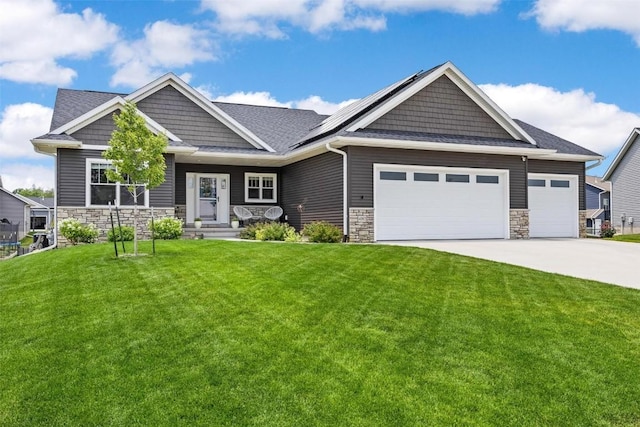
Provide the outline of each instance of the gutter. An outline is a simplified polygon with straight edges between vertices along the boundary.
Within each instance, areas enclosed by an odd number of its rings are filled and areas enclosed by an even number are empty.
[[[604,159],[600,158],[596,160],[595,163],[592,164],[585,167],[585,171],[589,170],[598,166],[601,165],[601,164],[603,160]]]
[[[347,153],[341,150],[336,149],[330,145],[330,142],[326,142],[325,146],[328,151],[333,152],[342,156],[343,160],[343,242],[348,242],[348,202],[347,198],[348,194],[347,187]]]

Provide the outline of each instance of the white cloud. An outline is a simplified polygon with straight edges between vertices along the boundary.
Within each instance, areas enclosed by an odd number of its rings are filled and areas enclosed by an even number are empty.
[[[311,96],[307,98],[295,102],[296,108],[313,110],[321,114],[325,114],[329,115],[334,113],[338,110],[352,103],[358,99],[351,99],[337,103],[328,102],[324,100],[318,96]]]
[[[42,158],[41,154],[36,153],[29,139],[45,134],[49,129],[53,111],[52,109],[35,103],[25,103],[23,104],[16,104],[7,106],[3,111],[0,117],[0,150],[3,159],[10,158]]]
[[[605,155],[617,150],[627,137],[633,128],[640,125],[640,115],[624,111],[615,105],[596,101],[596,96],[581,89],[564,92],[552,88],[530,83],[517,86],[485,84],[480,86],[482,90],[512,117],[517,118],[598,153]]]
[[[117,39],[119,28],[105,19],[103,15],[94,12],[88,8],[80,14],[63,13],[52,0],[0,0],[0,50],[0,78],[19,82],[67,85],[78,75],[73,69],[59,65],[58,60],[66,58],[76,59],[90,57],[94,54],[111,46]]]
[[[202,9],[214,12],[217,19],[216,24],[219,31],[234,34],[260,35],[272,38],[286,38],[286,26],[300,27],[312,33],[335,30],[348,30],[365,29],[371,31],[380,31],[386,29],[386,18],[383,13],[407,13],[437,10],[470,15],[490,12],[496,9],[501,0],[245,0],[241,2],[231,2],[227,0],[202,0]]]
[[[337,103],[328,102],[317,96],[310,96],[304,99],[300,100],[284,102],[279,101],[272,96],[269,92],[236,92],[232,94],[213,97],[209,91],[205,89],[205,96],[217,102],[223,102],[243,104],[302,109],[307,109],[315,111],[320,114],[332,114],[341,108],[355,101],[354,99],[349,100]],[[198,89],[202,92],[204,89]]]
[[[636,0],[608,0],[604,1],[586,0],[538,0],[528,16],[534,16],[539,24],[545,29],[561,29],[569,31],[578,32],[595,29],[609,29],[618,30],[629,34],[634,37],[636,42],[640,47],[640,2]]]
[[[21,163],[12,163],[8,165],[2,165],[0,162],[0,175],[2,178],[3,187],[9,191],[13,191],[18,188],[30,188],[34,186],[38,188],[50,189],[54,188],[54,172],[53,159],[47,159],[39,164]]]
[[[187,66],[199,61],[207,61],[215,59],[213,44],[210,40],[208,32],[197,29],[190,25],[179,25],[164,21],[158,21],[146,26],[144,30],[144,38],[131,42],[122,41],[117,44],[111,56],[111,62],[117,69],[111,80],[111,86],[120,86],[139,87],[148,83],[168,70]],[[190,80],[190,74],[183,74]]]

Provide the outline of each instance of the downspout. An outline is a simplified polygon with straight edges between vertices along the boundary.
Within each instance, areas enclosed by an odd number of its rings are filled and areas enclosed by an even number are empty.
[[[341,150],[331,147],[330,142],[327,142],[325,146],[328,151],[341,155],[343,159],[343,242],[348,242],[348,202],[347,197],[348,193],[347,188],[347,153]]]

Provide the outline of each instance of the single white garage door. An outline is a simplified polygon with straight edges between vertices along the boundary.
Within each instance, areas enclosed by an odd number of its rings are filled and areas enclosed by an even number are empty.
[[[579,230],[578,223],[578,177],[574,175],[561,175],[539,174],[530,173],[528,177],[529,230],[530,237],[578,237]]]
[[[508,170],[409,166],[375,164],[374,169],[374,227],[376,240],[457,239],[498,238],[509,238],[509,223]]]

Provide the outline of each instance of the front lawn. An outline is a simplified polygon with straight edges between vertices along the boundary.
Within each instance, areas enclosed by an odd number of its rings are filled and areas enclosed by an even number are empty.
[[[624,235],[616,235],[611,238],[611,240],[627,242],[640,243],[640,234],[626,234]]]
[[[533,426],[638,425],[640,421],[640,291],[423,249],[374,245],[327,245],[183,240],[158,242],[158,255],[113,259],[113,245],[97,244],[57,250],[0,262],[0,426],[102,425],[311,426],[503,425]],[[150,252],[149,242],[143,242],[140,250]]]

